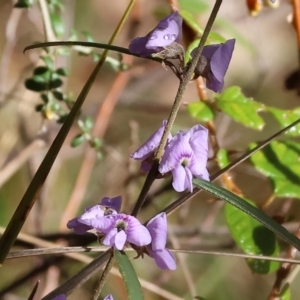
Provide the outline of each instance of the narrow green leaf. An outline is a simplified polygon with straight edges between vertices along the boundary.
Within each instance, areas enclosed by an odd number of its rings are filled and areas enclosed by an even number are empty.
[[[282,226],[263,212],[257,208],[253,206],[243,199],[239,197],[227,190],[210,182],[200,179],[194,179],[193,181],[194,185],[229,203],[234,206],[243,211],[258,221],[267,228],[273,232],[278,235],[287,242],[292,245],[297,249],[300,250],[300,240],[294,235],[289,232]]]
[[[211,108],[205,103],[201,101],[196,101],[198,102],[193,102],[189,104],[187,108],[189,112],[191,115],[192,116],[200,121],[205,122],[206,122],[210,121],[214,119],[214,114]]]
[[[51,24],[52,24],[55,34],[58,38],[61,38],[65,32],[65,28],[64,23],[60,15],[56,12],[51,12],[53,13],[50,13]]]
[[[246,254],[255,255],[261,255],[274,257],[279,257],[279,247],[275,237],[275,234],[263,226],[256,220],[239,209],[228,203],[225,204],[225,214],[228,227],[233,238],[237,244]],[[280,263],[278,262],[266,260],[246,259],[247,262],[252,271],[256,273],[265,274],[271,273],[279,269]],[[248,203],[255,207],[256,207],[255,203],[247,200]]]
[[[281,291],[279,296],[279,300],[290,300],[292,299],[291,297],[291,293],[290,286],[287,282],[283,287]]]
[[[119,270],[124,280],[127,292],[128,299],[131,300],[140,300],[144,299],[141,286],[134,269],[129,259],[126,254],[122,251],[115,250],[115,257],[118,264]]]
[[[216,94],[215,97],[217,107],[222,111],[227,114],[233,119],[237,122],[242,124],[248,127],[258,130],[262,130],[264,124],[263,120],[257,112],[261,111],[265,109],[264,105],[244,96],[239,87],[234,86],[227,89],[220,94]]]
[[[268,146],[252,155],[250,159],[257,170],[269,178],[273,187],[274,194],[279,197],[291,197],[300,199],[300,163],[299,159],[300,153],[300,144],[290,141],[273,141]],[[251,147],[256,146],[253,143]]]
[[[276,119],[280,124],[282,128],[283,128],[300,118],[300,107],[296,108],[292,110],[282,110],[277,108],[271,107],[267,107],[267,109]],[[287,135],[294,136],[299,136],[300,134],[300,125],[297,125],[286,132]]]

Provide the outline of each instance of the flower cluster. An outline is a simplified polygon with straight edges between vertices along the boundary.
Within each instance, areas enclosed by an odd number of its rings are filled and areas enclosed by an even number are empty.
[[[192,182],[193,176],[207,180],[209,180],[209,175],[206,167],[208,156],[208,130],[204,127],[200,125],[196,125],[186,131],[179,131],[173,138],[170,133],[163,157],[162,158],[158,169],[160,173],[164,175],[171,172],[173,176],[173,186],[176,191],[181,192],[187,189],[191,192],[193,191],[193,186]],[[138,149],[130,156],[137,160],[142,160],[141,169],[144,171],[148,171],[151,165],[154,152],[158,146],[163,134],[166,123],[164,120],[162,126]]]
[[[180,44],[182,37],[182,19],[178,12],[176,11],[160,21],[156,27],[145,36],[136,38],[132,40],[129,46],[129,51],[132,53],[141,57],[156,56],[166,59],[171,59],[183,57],[182,53],[183,49]],[[207,88],[219,93],[224,86],[224,78],[230,62],[234,48],[235,40],[231,39],[222,44],[208,45],[204,47],[195,71],[194,79],[200,76],[205,77]],[[196,49],[195,49],[190,53],[193,58]]]
[[[114,247],[119,250],[123,250],[126,244],[129,243],[139,247],[147,246],[145,252],[154,259],[160,268],[174,270],[176,267],[175,257],[165,247],[167,240],[167,223],[165,214],[161,214],[150,220],[146,226],[143,225],[133,216],[120,213],[122,199],[119,195],[118,197],[110,198],[106,197],[102,199],[100,203],[92,207],[85,210],[85,213],[78,217],[71,220],[67,223],[67,227],[74,230],[75,233],[82,234],[88,231],[95,233],[96,235],[100,237],[103,245]]]

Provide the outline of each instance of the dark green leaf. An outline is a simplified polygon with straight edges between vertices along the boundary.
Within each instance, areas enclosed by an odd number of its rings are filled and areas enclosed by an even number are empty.
[[[226,202],[225,209],[225,214],[228,227],[233,238],[237,244],[246,254],[255,255],[261,255],[275,257],[273,258],[279,257],[279,247],[273,232],[263,226],[256,220],[239,209]],[[280,264],[279,262],[267,260],[247,259],[247,263],[253,272],[263,274],[271,273],[275,271],[279,268]],[[254,203],[248,200],[247,202],[256,207]]]
[[[57,68],[59,69],[55,69],[57,70],[54,72],[61,76],[67,76],[68,74],[67,70],[65,69],[67,68]]]
[[[63,83],[61,79],[52,79],[49,83],[49,89],[55,89],[61,87]]]
[[[236,207],[242,211],[246,213],[258,221],[267,228],[279,236],[300,251],[300,240],[294,235],[289,232],[282,226],[263,212],[257,208],[253,206],[243,199],[239,197],[227,190],[210,182],[200,179],[194,179],[193,182],[195,186],[206,191]]]
[[[62,92],[55,90],[53,90],[51,91],[53,95],[57,100],[62,101],[64,100],[64,96]]]
[[[129,259],[126,254],[122,251],[115,250],[114,252],[116,260],[118,264],[119,270],[123,278],[126,288],[127,292],[127,296],[129,300],[142,300],[144,299],[141,286],[134,269]]]
[[[84,134],[79,134],[73,138],[71,142],[71,147],[77,147],[81,145],[85,140],[85,138]]]
[[[286,127],[287,126],[300,118],[300,107],[296,108],[292,110],[282,110],[277,108],[269,107],[267,109],[276,119],[280,124],[282,128]],[[285,133],[292,136],[299,136],[300,134],[300,125],[297,125],[292,128],[288,131]]]
[[[32,7],[32,6],[34,2],[33,0],[18,0],[18,2],[13,6],[16,8],[28,8]]]
[[[211,108],[205,103],[201,101],[196,101],[198,102],[193,102],[188,105],[188,110],[191,115],[192,116],[200,121],[205,122],[207,122],[213,120],[214,116],[214,114]]]
[[[31,78],[26,80],[25,81],[25,87],[30,90],[33,91],[37,92],[46,91],[48,87],[48,86],[47,82],[41,81],[39,79],[35,78]]]
[[[41,67],[36,67],[34,70],[34,75],[42,75],[49,71],[49,70],[48,68],[44,66],[39,66]]]
[[[49,102],[49,98],[47,94],[42,93],[43,94],[40,94],[41,99],[42,97],[42,101],[46,104]]]
[[[257,130],[261,130],[264,125],[264,121],[257,112],[261,111],[265,109],[264,105],[244,96],[239,87],[234,86],[227,89],[219,95],[217,93],[215,96],[216,104],[218,108],[228,115],[237,122],[242,124],[246,126]]]
[[[262,150],[255,153],[250,158],[256,169],[270,179],[273,186],[274,195],[281,197],[289,197],[300,198],[300,163],[299,159],[300,153],[300,144],[289,141],[273,141]]]
[[[38,112],[42,111],[44,109],[45,105],[43,104],[39,104],[35,106],[35,110]]]
[[[220,168],[222,169],[229,165],[230,161],[229,162],[228,151],[225,149],[221,148],[221,150],[220,148],[217,154],[217,161]]]

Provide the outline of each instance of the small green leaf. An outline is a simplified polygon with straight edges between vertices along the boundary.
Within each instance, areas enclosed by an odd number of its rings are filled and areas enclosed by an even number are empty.
[[[264,110],[265,106],[262,104],[257,102],[250,98],[245,97],[242,93],[240,87],[234,86],[227,89],[219,95],[217,93],[215,96],[216,104],[218,108],[228,115],[237,122],[242,124],[248,127],[258,130],[262,130],[264,124],[263,120],[257,112]]]
[[[63,83],[61,79],[52,79],[49,83],[49,89],[56,89],[62,86]]]
[[[227,190],[223,188],[205,180],[199,179],[193,179],[193,184],[197,187],[204,190],[236,207],[258,221],[267,228],[273,232],[278,235],[284,240],[295,247],[296,249],[300,250],[300,239],[296,236],[292,234],[288,231],[282,226],[262,211],[248,203],[248,202]]]
[[[28,8],[33,7],[31,6],[35,3],[34,2],[33,0],[18,0],[18,2],[13,6],[16,8]]]
[[[198,102],[193,102],[189,104],[187,108],[191,116],[192,116],[200,121],[205,122],[207,122],[213,120],[214,116],[214,114],[211,108],[205,103],[201,101],[196,101]]]
[[[46,104],[49,102],[49,98],[47,94],[42,93],[43,94],[40,94],[41,99],[42,97],[42,101]]]
[[[84,36],[87,42],[94,42],[94,38],[93,37],[89,32],[85,31],[82,32],[82,33]]]
[[[34,75],[42,75],[49,71],[49,70],[48,68],[44,66],[39,66],[41,67],[36,67],[34,70]]]
[[[300,163],[299,159],[300,153],[300,144],[289,141],[273,141],[263,149],[253,154],[250,159],[257,170],[269,178],[273,186],[274,194],[279,197],[291,197],[300,199]],[[251,147],[256,146],[253,143]]]
[[[206,1],[204,0],[179,0],[180,8],[181,8],[180,13],[181,15],[182,11],[182,10],[186,10],[191,13],[202,13],[206,11],[209,7]]]
[[[268,107],[267,109],[276,119],[280,124],[282,128],[286,127],[300,118],[300,107],[296,108],[292,110],[283,110],[276,108],[272,107]],[[297,124],[299,125],[295,126],[285,133],[288,135],[293,136],[299,136],[300,134],[300,124]]]
[[[37,76],[34,77],[26,80],[25,81],[25,87],[30,90],[32,91],[39,92],[46,91],[48,87],[47,81],[46,83],[41,77]]]
[[[55,12],[54,12],[50,13],[51,25],[52,23],[52,25],[56,36],[60,38],[62,37],[65,31],[65,29],[63,21],[60,15],[59,15]]]
[[[229,163],[228,151],[226,149],[220,148],[217,154],[217,162],[220,168],[222,169],[226,167],[230,162]]]
[[[38,112],[40,112],[44,110],[45,105],[43,104],[39,104],[35,106],[35,110]]]
[[[225,208],[225,214],[228,227],[233,238],[237,244],[246,254],[255,255],[262,255],[274,257],[279,257],[279,247],[273,232],[263,226],[257,221],[250,216],[246,214],[236,207],[226,203]],[[253,272],[261,274],[266,274],[274,272],[279,268],[280,264],[279,262],[265,260],[251,259],[247,259],[247,263]],[[255,203],[248,200],[247,202],[256,207]]]
[[[90,132],[94,125],[94,123],[93,119],[89,116],[87,116],[84,123],[84,128],[85,130],[83,131]]]
[[[102,143],[102,141],[97,137],[94,138],[90,141],[91,147],[98,149],[101,147]]]
[[[72,140],[71,143],[71,147],[75,147],[73,148],[80,146],[85,140],[85,138],[84,134],[80,134],[76,135]]]
[[[46,56],[40,56],[40,57],[49,69],[52,70],[54,69],[54,63],[53,59],[49,56],[45,55]]]
[[[67,76],[68,74],[67,70],[65,69],[67,68],[59,68],[57,69],[56,69],[55,73],[61,76]]]
[[[62,92],[55,90],[53,90],[51,91],[53,95],[57,100],[62,101],[64,100],[64,96]]]
[[[291,294],[290,285],[287,283],[285,283],[285,284],[281,290],[280,292],[279,299],[280,300],[291,300],[292,298],[291,299]]]
[[[123,278],[126,288],[127,292],[127,296],[129,300],[142,300],[144,299],[141,286],[134,269],[129,259],[126,254],[122,251],[115,250],[114,253],[116,260],[118,264],[119,270]]]

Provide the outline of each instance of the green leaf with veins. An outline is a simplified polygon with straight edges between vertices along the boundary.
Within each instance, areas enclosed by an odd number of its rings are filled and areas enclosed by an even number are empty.
[[[274,194],[279,197],[291,197],[300,199],[300,159],[299,161],[300,153],[300,144],[292,141],[273,141],[263,149],[253,154],[250,159],[258,171],[269,178],[273,187]],[[256,144],[251,144],[252,149],[255,145]]]
[[[265,124],[258,112],[263,111],[266,107],[262,104],[253,100],[252,98],[248,98],[242,93],[240,88],[236,86],[232,87],[228,88],[220,94],[215,94],[215,103],[218,108],[222,111],[228,115],[237,122],[242,124],[247,127],[258,130],[262,130]]]

